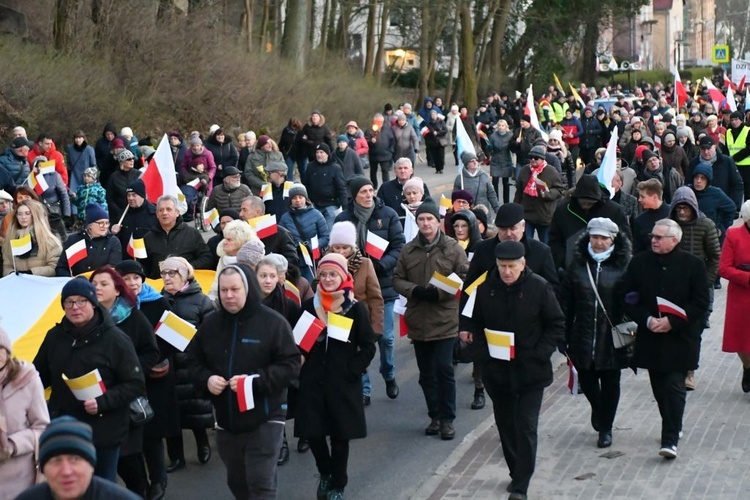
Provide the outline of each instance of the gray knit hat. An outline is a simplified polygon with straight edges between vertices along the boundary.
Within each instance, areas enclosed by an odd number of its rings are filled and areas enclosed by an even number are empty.
[[[93,443],[93,432],[91,426],[70,416],[61,416],[51,421],[39,438],[39,464],[42,471],[47,462],[54,457],[65,454],[80,456],[95,467],[97,459],[96,449]]]
[[[265,255],[265,245],[258,239],[252,239],[245,243],[240,249],[237,254],[237,263],[248,265],[254,269],[258,263]]]

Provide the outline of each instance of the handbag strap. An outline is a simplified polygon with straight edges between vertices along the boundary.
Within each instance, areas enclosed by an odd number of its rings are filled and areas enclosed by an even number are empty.
[[[593,278],[589,264],[585,262],[585,266],[587,270],[588,276],[594,292],[597,300],[603,312],[605,317],[613,329],[615,326],[611,320],[606,310],[599,294],[597,286]]]

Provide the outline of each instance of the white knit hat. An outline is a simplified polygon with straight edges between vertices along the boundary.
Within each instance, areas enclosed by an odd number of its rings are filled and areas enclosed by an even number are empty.
[[[352,247],[356,247],[356,228],[353,223],[347,221],[343,221],[334,224],[331,230],[329,240],[329,245],[339,244],[340,245],[347,245]]]
[[[124,137],[133,137],[133,132],[131,128],[129,127],[123,127],[121,130],[120,135]]]

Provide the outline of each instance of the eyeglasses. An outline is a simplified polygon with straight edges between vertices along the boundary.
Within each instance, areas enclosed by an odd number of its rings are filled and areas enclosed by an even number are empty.
[[[104,228],[109,226],[111,222],[107,221],[96,221],[91,223],[93,225],[97,225],[101,228]]]
[[[163,277],[169,277],[171,278],[176,276],[180,273],[179,272],[175,270],[164,270],[160,272],[160,276]]]
[[[675,236],[673,235],[667,234],[663,235],[659,235],[651,233],[648,234],[649,238],[652,239],[659,241],[666,238],[672,238]]]
[[[693,209],[687,205],[679,205],[674,208],[678,211],[689,211]]]
[[[89,301],[88,299],[83,298],[79,299],[68,299],[63,302],[64,309],[72,309],[75,307],[79,308],[83,308]]]

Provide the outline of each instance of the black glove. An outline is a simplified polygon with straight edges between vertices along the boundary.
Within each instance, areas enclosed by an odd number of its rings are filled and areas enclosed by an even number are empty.
[[[557,344],[557,350],[563,355],[567,355],[567,343],[564,341],[558,341]]]
[[[431,303],[438,303],[440,300],[440,296],[437,288],[430,286],[425,289],[424,296],[424,300]]]
[[[416,286],[416,287],[412,289],[412,298],[418,301],[422,301],[426,300],[425,297],[427,293],[427,289],[425,287],[421,286]]]

